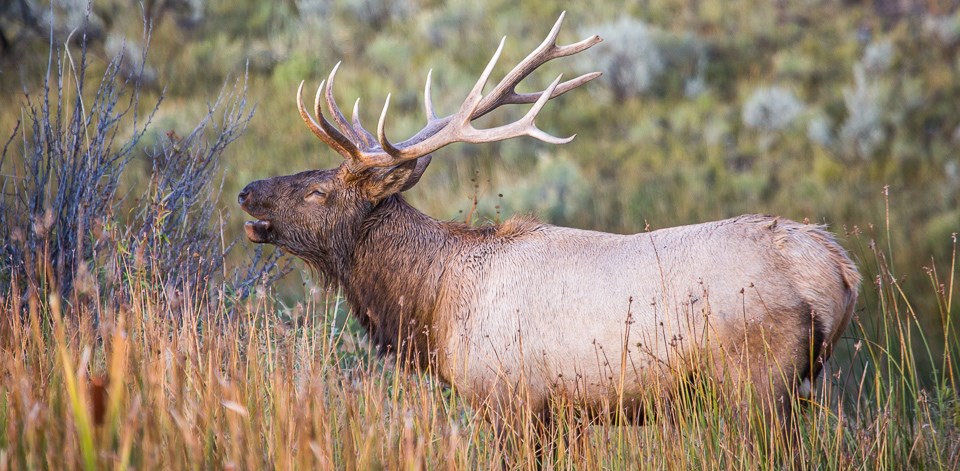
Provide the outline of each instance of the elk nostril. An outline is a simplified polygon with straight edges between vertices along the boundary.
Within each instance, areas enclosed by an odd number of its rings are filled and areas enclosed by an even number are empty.
[[[239,193],[238,198],[238,204],[243,205],[244,203],[247,199],[249,195],[249,192],[246,188]]]

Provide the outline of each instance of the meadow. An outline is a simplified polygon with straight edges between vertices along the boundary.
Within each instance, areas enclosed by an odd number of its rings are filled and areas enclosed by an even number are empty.
[[[582,433],[570,404],[553,404],[560,425],[548,441],[547,461],[556,469],[960,469],[960,392],[956,244],[960,223],[960,80],[960,17],[955,2],[924,2],[902,12],[884,2],[643,1],[619,7],[530,2],[227,1],[103,2],[55,2],[51,27],[43,2],[24,1],[0,8],[0,95],[8,105],[0,115],[2,195],[0,211],[0,469],[330,469],[462,469],[536,466],[532,429],[496,430],[444,383],[374,352],[339,294],[294,259],[241,240],[243,218],[233,195],[250,180],[340,163],[302,126],[292,98],[301,79],[316,84],[343,58],[337,96],[346,105],[359,95],[365,123],[374,123],[380,99],[393,91],[391,135],[406,135],[421,126],[420,92],[427,69],[434,68],[434,98],[439,109],[451,112],[504,34],[509,36],[502,63],[512,63],[537,44],[562,9],[568,10],[563,43],[599,33],[606,41],[594,50],[531,77],[533,89],[559,74],[604,71],[604,79],[548,104],[538,122],[556,135],[579,134],[570,145],[552,146],[527,140],[443,149],[408,200],[433,217],[486,224],[529,212],[550,223],[625,233],[754,212],[829,223],[865,277],[855,317],[809,401],[795,411],[796,441],[762,419],[732,409],[710,383],[648,405],[666,418],[638,428],[605,416]]]

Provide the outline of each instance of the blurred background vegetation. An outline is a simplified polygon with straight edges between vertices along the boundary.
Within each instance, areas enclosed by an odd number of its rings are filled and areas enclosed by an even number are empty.
[[[98,76],[121,51],[130,73],[144,67],[140,106],[149,111],[162,94],[163,101],[139,145],[145,149],[163,144],[165,136],[189,135],[225,84],[246,76],[247,98],[257,111],[221,163],[225,180],[221,198],[227,240],[241,236],[243,216],[233,197],[249,180],[339,165],[339,156],[314,138],[295,113],[295,89],[303,79],[311,90],[342,59],[336,95],[345,110],[359,96],[363,121],[373,126],[387,92],[393,93],[389,135],[399,141],[422,126],[422,85],[428,69],[434,69],[434,99],[439,113],[454,112],[504,34],[508,41],[498,70],[501,75],[539,43],[561,11],[569,11],[559,41],[566,44],[597,33],[606,41],[575,58],[557,61],[528,79],[527,90],[545,86],[556,76],[601,70],[604,77],[549,104],[537,122],[554,135],[578,134],[570,145],[552,146],[527,139],[477,146],[455,145],[438,151],[430,172],[406,197],[422,211],[441,219],[462,219],[478,196],[480,222],[529,212],[555,224],[626,233],[751,213],[768,213],[829,224],[837,233],[888,231],[896,265],[915,270],[949,256],[952,235],[960,229],[960,79],[960,15],[957,0],[900,1],[650,0],[619,2],[368,0],[95,0],[89,10],[84,0],[6,0],[0,7],[0,126],[6,139],[20,121],[27,96],[36,96],[48,63],[50,34],[61,48],[88,35],[90,72]],[[121,185],[134,191],[150,177],[151,152],[136,153]],[[525,110],[517,107],[484,119],[483,125],[514,119]],[[851,247],[860,265],[873,263],[864,248]],[[916,275],[900,282],[929,287],[930,280]],[[5,181],[16,177],[8,161],[1,170]],[[931,323],[940,323],[932,298],[929,306]],[[147,39],[143,17],[151,27]]]

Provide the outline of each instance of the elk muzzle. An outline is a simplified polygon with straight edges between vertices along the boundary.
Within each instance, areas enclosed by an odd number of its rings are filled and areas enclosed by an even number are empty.
[[[245,222],[244,228],[247,237],[251,242],[258,243],[272,243],[274,234],[272,224],[265,214],[268,205],[263,205],[261,201],[262,192],[257,190],[260,185],[260,181],[256,181],[247,185],[238,195],[238,203],[243,210],[252,216],[258,219],[257,220]]]
[[[272,241],[273,229],[270,221],[260,220],[254,221],[246,221],[244,227],[247,238],[252,242],[257,243],[269,243]]]

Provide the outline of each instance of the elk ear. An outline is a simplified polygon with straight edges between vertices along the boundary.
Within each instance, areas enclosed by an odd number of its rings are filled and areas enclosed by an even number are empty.
[[[416,165],[414,170],[404,185],[400,190],[400,192],[406,191],[418,183],[423,174],[430,163],[433,156],[427,155],[416,159]]]
[[[370,172],[363,185],[364,191],[368,200],[373,201],[379,201],[394,194],[401,192],[415,184],[422,174],[423,170],[418,171],[419,164],[417,163],[423,158],[408,161],[394,167],[384,168],[374,168],[369,171]],[[410,183],[412,179],[414,183]]]

